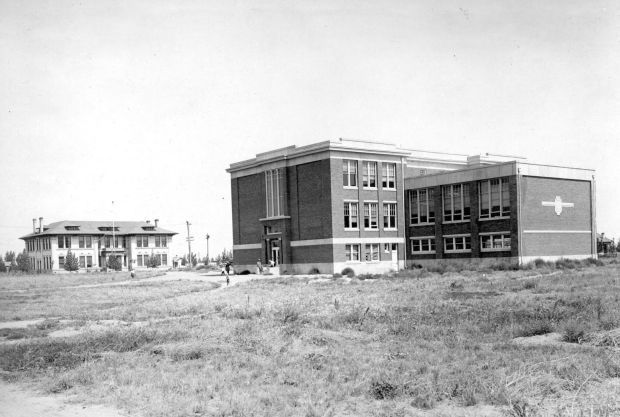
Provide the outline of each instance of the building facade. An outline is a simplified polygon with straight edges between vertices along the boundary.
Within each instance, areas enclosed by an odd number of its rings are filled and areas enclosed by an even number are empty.
[[[235,270],[253,272],[258,261],[275,265],[281,273],[336,273],[348,267],[359,273],[374,273],[396,270],[442,259],[481,260],[507,258],[512,262],[525,263],[535,258],[586,257],[596,256],[594,193],[594,172],[589,170],[529,164],[521,158],[492,155],[472,156],[411,150],[386,143],[339,139],[300,147],[293,146],[259,154],[255,158],[230,165]]]
[[[33,233],[22,237],[31,263],[31,270],[39,272],[65,272],[64,265],[69,250],[77,257],[80,271],[97,270],[105,266],[110,256],[117,256],[121,262],[123,270],[138,269],[147,269],[147,260],[153,255],[158,260],[160,268],[169,268],[172,263],[169,252],[172,237],[176,232],[160,228],[158,220],[141,222],[125,221],[116,222],[108,221],[62,221],[43,226],[43,218],[39,218],[39,226],[33,218]]]

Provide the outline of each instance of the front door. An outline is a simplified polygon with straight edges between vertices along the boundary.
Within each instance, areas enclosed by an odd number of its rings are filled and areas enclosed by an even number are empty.
[[[397,271],[398,271],[398,244],[393,243],[392,246],[391,254],[392,268]]]

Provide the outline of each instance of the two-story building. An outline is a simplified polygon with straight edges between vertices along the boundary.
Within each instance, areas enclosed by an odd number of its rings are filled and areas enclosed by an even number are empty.
[[[66,255],[70,251],[77,257],[80,270],[96,270],[105,266],[110,256],[118,257],[124,270],[147,268],[147,260],[152,256],[156,257],[161,268],[171,267],[169,252],[170,243],[175,232],[161,228],[157,219],[152,223],[148,221],[74,221],[65,220],[44,225],[43,218],[39,218],[39,225],[33,218],[33,232],[23,238],[33,271],[63,272]]]
[[[236,272],[254,271],[257,261],[276,265],[280,273],[340,272],[348,266],[358,273],[374,273],[400,269],[440,259],[474,260],[508,258],[511,262],[524,263],[536,258],[553,259],[563,257],[579,258],[596,256],[595,236],[594,171],[581,169],[529,164],[522,158],[486,154],[473,156],[406,149],[389,143],[339,139],[300,147],[292,146],[259,154],[253,159],[230,164],[233,225],[233,247]]]

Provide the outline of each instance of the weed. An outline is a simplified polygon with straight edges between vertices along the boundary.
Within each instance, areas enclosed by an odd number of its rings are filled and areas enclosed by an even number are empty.
[[[398,389],[397,385],[395,385],[387,381],[383,380],[373,380],[370,384],[370,394],[374,399],[381,400],[390,399],[394,398],[397,394]]]
[[[309,270],[308,274],[313,275],[320,274],[320,272],[318,268],[314,267]]]
[[[573,343],[581,343],[585,336],[588,328],[584,323],[575,319],[570,319],[563,327],[563,333],[562,340],[566,342]]]
[[[344,276],[351,278],[355,276],[355,273],[353,269],[349,267],[345,267],[341,272],[341,275]]]

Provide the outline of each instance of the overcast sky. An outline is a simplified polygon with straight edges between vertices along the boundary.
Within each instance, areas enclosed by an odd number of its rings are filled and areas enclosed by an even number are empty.
[[[172,254],[185,252],[186,220],[191,221],[195,252],[206,253],[205,235],[209,232],[211,255],[232,246],[229,164],[275,148],[343,137],[386,141],[412,148],[470,154],[485,152],[525,156],[532,162],[597,169],[597,228],[609,236],[620,237],[618,178],[620,174],[620,4],[615,1],[408,1],[287,1],[74,1],[0,0],[0,185],[0,251],[24,249],[20,237],[32,231],[32,218],[44,217],[44,223],[63,220],[141,220],[159,218],[161,226],[178,232]]]

